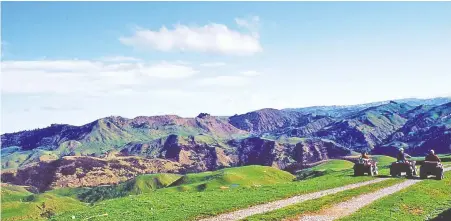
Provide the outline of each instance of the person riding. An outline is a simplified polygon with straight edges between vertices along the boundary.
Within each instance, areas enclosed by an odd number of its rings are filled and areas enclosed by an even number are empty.
[[[441,161],[437,155],[435,154],[434,150],[431,149],[429,152],[429,154],[425,157],[425,161],[428,161],[441,162]]]
[[[361,157],[363,159],[370,159],[367,153],[368,152],[362,152]]]
[[[367,152],[362,152],[362,153],[359,159],[359,163],[369,164],[373,163],[373,162],[368,155]]]
[[[407,159],[407,158],[411,158],[411,156],[405,153],[404,154],[404,150],[405,149],[401,148],[400,147],[399,152],[397,156],[397,161],[400,162],[404,162],[402,163],[408,162]]]

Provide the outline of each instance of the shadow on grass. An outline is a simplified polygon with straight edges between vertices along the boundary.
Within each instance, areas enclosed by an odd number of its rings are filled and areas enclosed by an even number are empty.
[[[388,175],[379,175],[375,177],[379,178],[394,178],[392,176]]]
[[[436,217],[430,220],[433,221],[447,221],[451,220],[451,208],[447,210],[446,210],[440,214]]]

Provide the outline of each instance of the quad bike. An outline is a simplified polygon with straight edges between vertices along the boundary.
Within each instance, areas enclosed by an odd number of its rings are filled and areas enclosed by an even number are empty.
[[[416,163],[416,161],[406,161],[404,162],[393,162],[390,166],[390,175],[394,177],[399,176],[404,172],[406,173],[407,177],[410,177],[417,176]]]
[[[361,159],[356,163],[355,163],[353,168],[354,170],[354,176],[362,176],[366,173],[370,176],[378,175],[378,173],[377,162],[367,159]]]
[[[432,175],[436,176],[436,179],[440,180],[444,178],[444,170],[443,166],[440,162],[432,161],[424,161],[420,168],[420,177],[421,179],[425,179],[429,176],[427,175]]]

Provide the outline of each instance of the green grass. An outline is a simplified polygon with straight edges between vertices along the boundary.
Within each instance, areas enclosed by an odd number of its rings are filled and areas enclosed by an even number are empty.
[[[56,190],[55,194],[66,196],[75,196],[79,199],[85,202],[93,203],[102,200],[115,198],[152,192],[159,188],[163,188],[168,186],[177,180],[181,177],[181,175],[173,174],[150,174],[148,175],[142,175],[137,177],[133,179],[117,185],[105,186],[100,186],[92,188],[79,188],[75,191],[69,189],[61,190]]]
[[[180,191],[180,188],[199,183],[204,182],[204,178],[214,174],[213,173],[194,176],[190,174],[187,184],[178,187],[159,189],[150,193],[102,201],[87,209],[63,214],[55,217],[55,220],[67,220],[73,215],[78,219],[104,214],[108,214],[108,216],[97,217],[95,220],[179,220],[192,220],[196,218],[212,216],[222,213],[248,207],[249,206],[289,197],[295,195],[309,193],[373,179],[374,178],[366,176],[358,177],[352,177],[352,170],[343,170],[345,171],[336,172],[319,177],[303,181],[285,182],[274,184],[250,185],[238,186],[234,188],[221,189],[217,188],[208,188],[208,184],[215,186],[223,185],[222,181],[216,180],[207,183],[207,188],[203,191],[187,188],[188,192]],[[236,183],[241,182],[247,184],[252,184],[252,182],[238,179],[235,177],[233,181],[223,179],[227,183]],[[251,166],[243,170],[253,169],[246,172],[255,171]],[[254,175],[256,179],[258,175]]]
[[[30,195],[32,195],[32,193],[28,191],[23,187],[19,186],[15,186],[11,185],[12,186],[2,186],[1,189],[1,201],[2,203],[11,202],[19,202],[26,197]]]
[[[264,221],[274,221],[286,219],[294,219],[305,213],[310,213],[317,212],[324,209],[328,208],[336,204],[344,201],[349,200],[354,197],[364,194],[376,191],[383,188],[388,187],[406,180],[402,179],[388,179],[388,180],[377,183],[364,186],[353,189],[330,195],[317,199],[311,200],[285,207],[284,208],[261,214],[253,215],[242,220],[249,221],[255,221],[259,220]]]
[[[363,220],[414,220],[426,220],[435,217],[442,212],[451,208],[451,172],[445,172],[445,179],[440,181],[431,179],[423,181],[394,194],[376,201],[370,205],[361,209],[352,215],[351,216],[340,219],[340,221]]]
[[[377,164],[379,168],[382,167],[387,167],[392,163],[396,161],[396,158],[390,157],[391,156],[379,155],[371,155],[370,158],[371,158],[376,161],[377,161],[378,164]]]
[[[326,162],[311,168],[311,170],[316,171],[326,171],[324,170],[340,171],[345,170],[353,168],[353,163],[349,161],[345,160],[330,160]]]
[[[345,160],[330,160],[325,162],[311,168],[304,169],[296,172],[296,176],[298,180],[303,180],[312,178],[326,175],[327,174],[339,171],[347,170],[352,169],[354,164],[352,162]]]
[[[1,214],[2,220],[8,221],[17,220],[45,220],[47,219],[44,213],[57,215],[63,212],[78,210],[82,210],[86,208],[84,204],[74,198],[68,197],[64,197],[50,193],[38,194],[33,194],[22,191],[16,191],[13,197],[10,193],[4,193],[4,187],[2,187],[2,197]]]
[[[242,166],[244,167],[228,168],[212,172],[195,173],[186,175],[172,184],[176,188],[169,188],[168,191],[171,190],[185,191],[190,190],[200,191],[239,187],[250,187],[258,185],[263,185],[285,183],[293,181],[295,177],[289,173],[275,168],[263,166]]]
[[[46,193],[50,193],[59,196],[63,196],[68,197],[77,198],[77,195],[85,191],[86,191],[87,188],[80,187],[76,188],[71,188],[67,187],[65,188],[61,188],[47,191]]]
[[[3,154],[2,152],[1,159],[1,168],[4,169],[13,168],[17,168],[23,164],[34,152],[32,151],[21,151],[19,152],[15,152],[8,154]]]

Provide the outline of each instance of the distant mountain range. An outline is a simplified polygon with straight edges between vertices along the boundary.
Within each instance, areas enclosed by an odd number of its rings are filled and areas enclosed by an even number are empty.
[[[141,117],[130,119],[117,116],[103,118],[82,126],[54,124],[46,128],[5,134],[1,135],[2,180],[19,184],[38,185],[40,189],[55,187],[93,185],[120,182],[141,173],[158,172],[177,172],[181,173],[214,170],[227,167],[255,164],[272,166],[289,171],[293,171],[322,160],[349,155],[353,152],[367,151],[372,153],[394,155],[398,147],[404,147],[409,154],[422,155],[432,148],[438,153],[451,153],[451,98],[434,98],[432,99],[407,99],[348,106],[330,106],[299,108],[278,110],[269,108],[229,117],[215,117],[203,112],[194,118],[184,118],[173,115]],[[45,171],[49,171],[50,176],[37,176]]]

